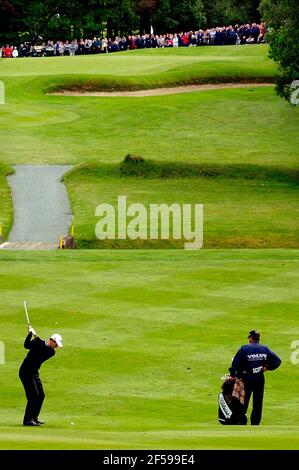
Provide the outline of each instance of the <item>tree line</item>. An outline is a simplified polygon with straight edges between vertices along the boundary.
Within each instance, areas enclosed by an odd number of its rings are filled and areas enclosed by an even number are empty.
[[[112,37],[126,35],[139,32],[141,34],[150,33],[152,27],[155,34],[196,30],[209,27],[256,22],[260,20],[260,13],[258,9],[260,0],[191,0],[43,0],[0,0],[0,42],[31,41],[37,35],[41,35],[44,39],[61,40],[99,35],[105,35]]]
[[[40,35],[45,39],[60,40],[104,35],[112,38],[118,36],[129,35],[133,33],[149,33],[153,30],[155,34],[192,31],[211,27],[249,23],[265,20],[268,29],[267,38],[270,45],[270,57],[278,63],[280,72],[277,78],[277,92],[283,97],[292,102],[291,98],[294,94],[293,85],[299,83],[299,0],[130,0],[0,0],[0,43],[16,44],[26,41],[32,41]]]

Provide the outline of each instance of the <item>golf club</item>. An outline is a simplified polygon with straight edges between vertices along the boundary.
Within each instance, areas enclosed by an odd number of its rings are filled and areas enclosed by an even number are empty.
[[[27,308],[27,304],[25,300],[24,303],[24,307],[26,315],[27,322],[28,326],[30,326],[30,322],[28,313]]]

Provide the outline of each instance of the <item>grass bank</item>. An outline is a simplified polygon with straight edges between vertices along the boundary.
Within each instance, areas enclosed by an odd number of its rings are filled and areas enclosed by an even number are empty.
[[[95,233],[95,227],[100,218],[95,216],[96,207],[103,203],[111,204],[115,209],[117,219],[118,196],[125,195],[127,199],[127,204],[140,203],[149,209],[150,204],[204,204],[204,248],[283,248],[299,248],[299,226],[296,220],[298,213],[298,175],[296,171],[281,168],[235,165],[190,164],[133,160],[129,159],[118,165],[90,164],[80,165],[64,177],[70,197],[74,216],[75,234],[78,247],[85,248],[183,248],[184,240],[173,240],[171,230],[169,240],[97,240]],[[149,236],[149,218],[148,220],[148,238]],[[127,222],[133,219],[128,217]]]

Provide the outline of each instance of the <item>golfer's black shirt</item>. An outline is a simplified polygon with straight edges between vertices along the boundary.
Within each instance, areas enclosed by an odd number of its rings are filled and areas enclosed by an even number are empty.
[[[37,337],[32,340],[32,333],[29,333],[25,340],[24,345],[25,348],[30,350],[27,355],[22,364],[21,367],[22,372],[37,373],[39,369],[43,362],[44,362],[50,358],[55,355],[55,351],[53,348],[46,346],[45,341]]]

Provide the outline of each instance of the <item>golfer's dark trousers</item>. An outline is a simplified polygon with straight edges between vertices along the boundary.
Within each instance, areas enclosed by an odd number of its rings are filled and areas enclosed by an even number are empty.
[[[23,423],[27,422],[31,420],[37,420],[45,397],[42,382],[39,376],[39,373],[32,373],[32,372],[20,369],[19,375],[21,380],[24,387],[25,392],[27,400],[27,404],[23,421]]]
[[[261,420],[262,414],[263,403],[264,389],[264,376],[260,376],[262,377],[257,380],[245,381],[245,398],[244,402],[245,412],[246,414],[251,396],[251,394],[253,399],[252,406],[252,412],[250,417],[251,425],[259,425]]]

